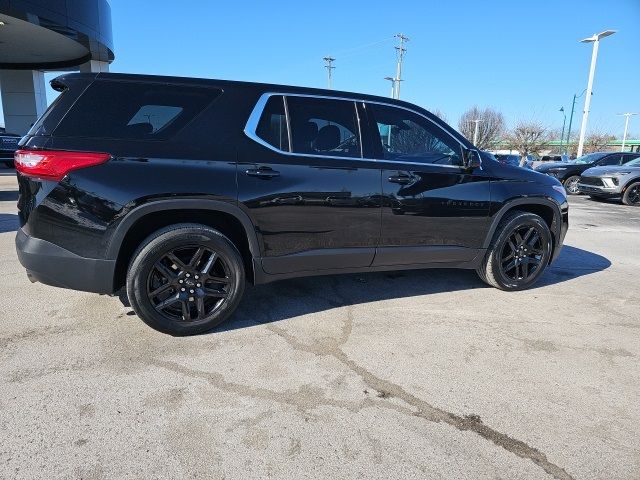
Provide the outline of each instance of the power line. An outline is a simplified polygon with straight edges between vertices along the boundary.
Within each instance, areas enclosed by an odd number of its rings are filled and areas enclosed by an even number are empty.
[[[327,69],[327,75],[328,89],[332,89],[332,70],[336,68],[337,67],[332,66],[332,64],[335,60],[335,58],[328,56],[326,56],[322,58],[326,63],[324,67]]]

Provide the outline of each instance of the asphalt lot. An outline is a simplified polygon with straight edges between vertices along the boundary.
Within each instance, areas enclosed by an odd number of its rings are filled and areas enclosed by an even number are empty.
[[[0,169],[0,478],[227,478],[378,478],[627,479],[640,477],[640,208],[571,197],[570,230],[561,257],[533,290],[509,294],[483,285],[472,272],[438,270],[309,278],[250,288],[234,320],[212,334],[178,339],[155,332],[143,324],[118,298],[65,290],[30,283],[16,258],[13,242],[17,226],[15,177]]]

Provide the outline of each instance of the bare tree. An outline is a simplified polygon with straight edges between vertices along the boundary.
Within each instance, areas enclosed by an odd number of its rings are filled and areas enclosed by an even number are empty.
[[[479,107],[475,106],[463,113],[460,119],[458,125],[459,130],[469,141],[473,142],[476,126],[476,120],[478,121],[476,147],[482,150],[490,149],[497,144],[504,130],[504,117],[501,113],[491,108],[486,108],[482,110]]]
[[[512,149],[518,151],[523,158],[530,154],[537,154],[542,150],[547,148],[552,137],[548,129],[538,122],[534,121],[520,121],[513,129],[505,134],[504,139],[508,146]]]
[[[447,115],[444,112],[437,108],[435,108],[430,110],[431,113],[446,123],[448,123],[447,119]]]
[[[584,153],[589,153],[601,151],[604,151],[608,149],[608,145],[611,140],[615,140],[615,136],[613,135],[597,131],[591,133],[585,138],[584,147]]]

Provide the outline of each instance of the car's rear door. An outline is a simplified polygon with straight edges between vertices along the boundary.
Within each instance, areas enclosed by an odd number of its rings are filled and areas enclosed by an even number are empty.
[[[262,264],[265,271],[273,274],[312,270],[367,267],[371,264],[380,235],[380,169],[374,160],[363,160],[359,113],[354,100],[300,95],[264,94],[254,109],[246,129],[247,139],[240,147],[238,173],[239,201],[246,209],[263,240]]]
[[[375,149],[382,171],[382,193],[383,197],[381,238],[374,265],[378,266],[412,264],[427,264],[443,262],[464,263],[474,259],[482,246],[488,228],[490,204],[490,179],[482,169],[468,170],[462,166],[463,144],[434,121],[415,111],[391,105],[366,103],[369,128],[376,144]]]

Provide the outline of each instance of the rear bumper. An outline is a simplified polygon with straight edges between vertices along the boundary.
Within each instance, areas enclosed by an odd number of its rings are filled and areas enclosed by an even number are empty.
[[[16,249],[19,260],[26,270],[30,280],[58,287],[91,292],[107,294],[113,293],[113,283],[116,261],[81,257],[59,246],[47,241],[29,236],[19,229],[16,238]]]

